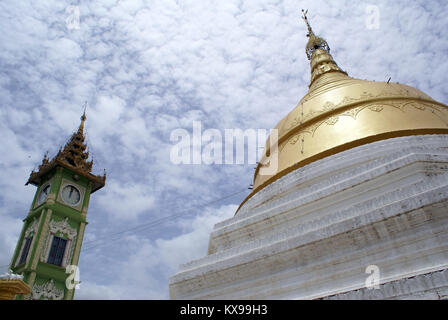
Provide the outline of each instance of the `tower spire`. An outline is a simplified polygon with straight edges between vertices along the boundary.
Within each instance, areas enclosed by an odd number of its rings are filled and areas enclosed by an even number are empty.
[[[87,101],[85,101],[84,106],[84,110],[82,115],[80,119],[81,121],[81,123],[78,130],[78,133],[83,134],[85,119],[86,121],[86,115]]]
[[[84,125],[86,120],[86,115],[87,101],[84,105],[84,110],[82,115],[80,119],[81,121],[80,125],[77,132],[75,132],[65,146],[62,153],[60,157],[62,160],[75,167],[90,172],[92,168],[93,161],[87,161],[90,152],[86,151],[87,146],[85,143],[84,129]]]
[[[309,37],[309,35],[313,34],[313,32],[308,20],[307,16],[306,16],[308,12],[308,10],[306,10],[302,9],[302,18],[305,22],[307,26],[308,32],[307,36]]]
[[[308,60],[310,60],[311,70],[311,80],[309,85],[310,89],[315,82],[320,77],[325,74],[332,73],[338,73],[347,76],[347,73],[340,69],[332,57],[330,53],[330,48],[328,44],[324,39],[320,37],[315,35],[312,29],[307,16],[308,10],[302,9],[302,19],[304,20],[308,30],[307,36],[309,39],[305,49]]]
[[[327,42],[322,38],[315,35],[310,25],[307,15],[308,10],[306,10],[302,9],[302,19],[305,21],[308,31],[307,37],[309,38],[308,42],[306,46],[306,53],[309,60],[311,60],[313,54],[315,50],[320,49],[324,50],[328,53],[330,53],[330,48]]]

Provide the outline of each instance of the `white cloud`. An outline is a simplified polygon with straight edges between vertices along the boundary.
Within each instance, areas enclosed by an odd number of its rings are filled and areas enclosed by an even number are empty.
[[[11,261],[16,245],[18,239],[20,234],[23,222],[21,218],[15,217],[17,218],[11,217],[3,208],[0,212],[0,221],[1,219],[0,228],[0,275],[6,272]]]
[[[56,40],[46,41],[47,49],[46,47],[48,61],[49,60],[52,64],[56,63],[60,63],[62,67],[71,63],[75,60],[79,58],[83,55],[83,51],[79,45],[79,44],[72,40],[65,38],[61,38]]]
[[[96,174],[106,167],[108,176],[105,188],[92,195],[85,243],[102,243],[101,238],[177,213],[186,213],[191,218],[166,222],[146,233],[126,234],[125,240],[83,252],[81,258],[84,291],[80,290],[76,297],[131,298],[167,297],[168,274],[176,271],[178,263],[204,255],[212,225],[232,212],[246,194],[215,203],[206,210],[198,206],[246,188],[251,183],[253,165],[239,166],[175,165],[169,161],[171,130],[183,128],[191,132],[193,121],[201,121],[203,129],[271,128],[292,109],[305,93],[310,76],[309,63],[305,56],[306,29],[300,18],[300,8],[308,8],[314,31],[326,38],[339,65],[352,76],[380,81],[392,80],[415,86],[441,102],[447,102],[448,90],[446,83],[448,64],[446,60],[448,20],[444,18],[446,1],[375,2],[380,10],[380,30],[368,30],[365,25],[367,1],[306,1],[300,4],[293,0],[227,1],[123,1],[79,2],[81,28],[70,30],[65,26],[67,2],[52,0],[43,2],[4,0],[0,5],[0,38],[0,108],[2,145],[6,151],[0,156],[1,190],[0,200],[1,226],[15,226],[8,229],[8,240],[0,244],[0,257],[10,256],[14,246],[13,234],[18,234],[19,222],[27,213],[35,188],[23,186],[32,168],[37,166],[48,149],[52,156],[78,127],[84,101],[88,101],[86,130],[89,149],[94,157]],[[126,278],[125,271],[134,273],[131,278]]]
[[[107,182],[108,192],[98,196],[95,200],[99,203],[99,205],[105,209],[105,212],[109,219],[116,220],[136,220],[138,216],[154,207],[155,201],[148,186],[144,184],[137,184],[125,183],[112,179]]]

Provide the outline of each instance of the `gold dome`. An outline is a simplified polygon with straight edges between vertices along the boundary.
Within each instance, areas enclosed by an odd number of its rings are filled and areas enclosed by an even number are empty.
[[[300,167],[333,154],[358,146],[376,141],[395,137],[426,134],[448,134],[448,107],[434,100],[424,93],[412,87],[398,83],[367,81],[351,78],[337,66],[329,52],[329,48],[324,39],[314,36],[305,15],[310,37],[305,51],[309,54],[311,69],[311,79],[309,90],[294,109],[274,128],[278,130],[278,146],[277,153],[271,153],[268,139],[265,149],[265,153],[258,164],[254,176],[253,191],[240,206],[252,196],[266,186],[288,173]],[[272,157],[278,156],[277,168],[272,170],[273,161]],[[272,169],[262,172],[264,167]]]

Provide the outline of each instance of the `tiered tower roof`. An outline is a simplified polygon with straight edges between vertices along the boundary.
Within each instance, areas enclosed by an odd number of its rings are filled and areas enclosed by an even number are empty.
[[[81,117],[81,123],[77,131],[73,133],[73,134],[64,147],[60,149],[56,156],[50,160],[47,154],[43,158],[42,162],[37,171],[32,171],[26,184],[40,185],[44,176],[54,168],[58,166],[64,167],[71,170],[76,173],[89,179],[92,183],[92,193],[103,187],[105,185],[106,175],[104,172],[103,176],[95,175],[91,173],[93,165],[93,159],[89,161],[89,153],[87,150],[87,144],[85,143],[84,126],[86,119],[86,113],[84,109],[84,113]]]

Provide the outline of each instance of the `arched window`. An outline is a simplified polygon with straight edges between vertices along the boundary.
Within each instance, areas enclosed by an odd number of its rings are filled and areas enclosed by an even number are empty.
[[[60,237],[54,236],[52,242],[51,247],[48,258],[47,263],[54,264],[52,265],[62,266],[63,262],[63,259],[65,255],[65,251],[67,243],[67,240]]]

